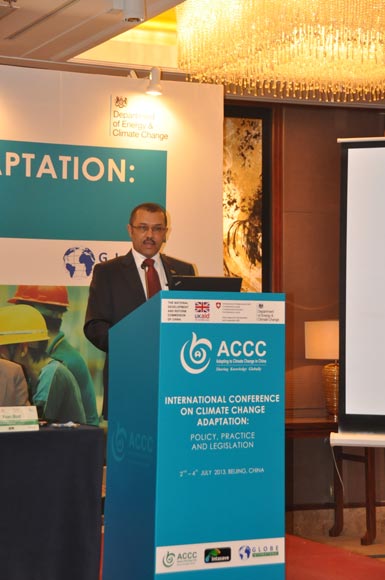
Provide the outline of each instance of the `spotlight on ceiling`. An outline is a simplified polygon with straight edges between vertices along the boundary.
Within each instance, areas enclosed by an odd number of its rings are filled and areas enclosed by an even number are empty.
[[[114,0],[113,5],[114,11],[118,10],[122,12],[123,21],[127,23],[136,24],[142,23],[146,18],[146,13],[145,0]]]
[[[149,81],[149,83],[146,90],[146,94],[154,96],[158,96],[162,94],[161,83],[160,85],[161,75],[161,69],[158,67],[153,67],[150,72]]]

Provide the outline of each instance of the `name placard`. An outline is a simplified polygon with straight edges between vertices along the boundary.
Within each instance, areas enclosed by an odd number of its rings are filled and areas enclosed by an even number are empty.
[[[38,418],[36,406],[11,406],[7,407],[0,407],[0,432],[25,431],[38,430],[39,428]]]

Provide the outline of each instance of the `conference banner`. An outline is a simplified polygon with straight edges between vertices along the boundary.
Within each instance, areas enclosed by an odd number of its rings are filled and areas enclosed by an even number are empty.
[[[8,305],[9,301],[30,292],[30,305],[43,287],[51,287],[50,293],[66,291],[66,298],[59,304],[65,308],[61,329],[67,341],[77,350],[89,369],[93,383],[99,413],[102,405],[102,371],[104,355],[84,339],[82,330],[89,286],[95,264],[126,253],[131,247],[127,227],[130,211],[140,202],[151,201],[164,205],[170,215],[170,238],[166,247],[167,253],[195,263],[201,274],[221,273],[222,264],[222,187],[221,183],[222,149],[222,88],[163,82],[163,95],[158,99],[145,95],[145,80],[0,66],[2,85],[0,107],[1,130],[0,135],[0,308]],[[204,102],[206,106],[196,111],[196,102]],[[43,298],[44,308],[49,307],[49,298]]]
[[[112,580],[119,575],[144,580],[166,577],[188,577],[191,572],[196,579],[280,580],[284,578],[284,401],[285,313],[284,296],[279,294],[180,292],[164,292],[156,296],[115,326],[111,333],[110,351],[111,379],[110,413],[107,485],[104,567],[104,579]],[[136,344],[129,344],[125,337],[133,335],[137,337]],[[149,362],[143,343],[154,355]],[[147,549],[139,558],[143,544]]]
[[[209,570],[262,566],[260,571],[238,572],[238,578],[278,578],[283,574],[284,548],[283,516],[284,512],[284,433],[284,303],[283,296],[245,295],[243,300],[219,298],[211,301],[206,294],[203,300],[173,298],[162,302],[162,319],[166,341],[175,346],[167,355],[167,366],[161,365],[160,383],[162,387],[161,392],[159,443],[159,460],[163,468],[158,472],[158,485],[162,499],[158,508],[158,516],[164,524],[157,529],[156,573],[181,572],[190,569],[205,571],[200,577],[210,577]],[[185,553],[196,554],[195,561],[187,564],[178,555]],[[179,526],[183,520],[183,534]]]

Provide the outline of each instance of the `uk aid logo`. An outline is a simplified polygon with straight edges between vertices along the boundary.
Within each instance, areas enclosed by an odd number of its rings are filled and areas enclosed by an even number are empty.
[[[197,301],[194,306],[195,315],[195,319],[198,320],[209,320],[210,318],[210,303],[207,301]]]
[[[195,332],[192,332],[191,338],[184,342],[180,351],[180,362],[184,370],[190,374],[197,375],[203,373],[208,369],[214,357],[217,367],[226,368],[231,371],[243,368],[250,370],[260,370],[266,365],[267,361],[268,348],[265,340],[234,340],[230,341],[222,340],[216,345],[206,337],[199,338]]]

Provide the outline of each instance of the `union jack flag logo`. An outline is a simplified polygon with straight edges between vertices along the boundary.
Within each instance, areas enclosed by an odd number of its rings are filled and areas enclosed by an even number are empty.
[[[198,313],[208,313],[210,310],[210,306],[209,302],[204,301],[200,301],[195,303],[195,312]]]

